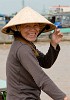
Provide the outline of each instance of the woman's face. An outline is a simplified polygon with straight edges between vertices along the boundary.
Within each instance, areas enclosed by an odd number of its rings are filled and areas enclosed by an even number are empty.
[[[22,37],[23,37],[27,40],[32,42],[35,41],[39,33],[40,29],[39,24],[35,23],[31,23],[33,24],[25,24],[20,26],[20,30]]]

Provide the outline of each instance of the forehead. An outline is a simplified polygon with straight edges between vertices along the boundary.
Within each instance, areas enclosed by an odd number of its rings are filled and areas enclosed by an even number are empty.
[[[22,27],[27,26],[32,26],[36,25],[39,26],[39,23],[29,23],[21,25]]]

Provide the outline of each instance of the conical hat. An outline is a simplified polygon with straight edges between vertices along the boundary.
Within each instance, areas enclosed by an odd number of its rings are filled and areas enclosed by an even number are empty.
[[[10,28],[14,30],[16,30],[16,27],[15,26],[23,24],[32,23],[39,23],[40,25],[40,30],[41,32],[43,28],[47,25],[49,25],[49,28],[47,28],[42,32],[47,32],[55,29],[56,26],[52,23],[49,21],[44,17],[37,12],[31,8],[30,7],[26,7],[24,8],[17,13],[7,24],[3,27],[1,31],[4,33],[9,34],[13,34],[13,32],[9,31],[11,32],[7,32],[8,28]]]

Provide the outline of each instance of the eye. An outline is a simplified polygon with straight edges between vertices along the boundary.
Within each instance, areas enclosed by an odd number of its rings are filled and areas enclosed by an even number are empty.
[[[33,26],[36,28],[38,28],[40,26],[37,24]]]
[[[30,26],[28,25],[23,26],[26,28],[30,28]]]

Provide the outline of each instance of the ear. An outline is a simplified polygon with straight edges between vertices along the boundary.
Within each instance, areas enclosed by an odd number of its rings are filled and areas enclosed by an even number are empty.
[[[19,31],[20,33],[21,29],[21,25],[17,25],[16,27],[16,31]]]

